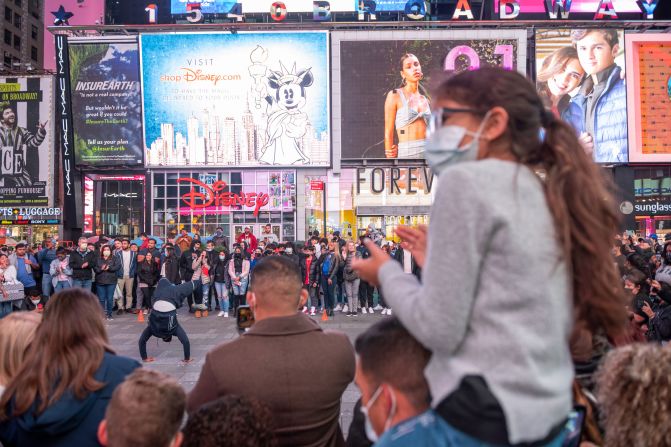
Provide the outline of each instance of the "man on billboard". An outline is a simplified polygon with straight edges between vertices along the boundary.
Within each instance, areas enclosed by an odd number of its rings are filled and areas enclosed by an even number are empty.
[[[627,162],[627,125],[626,92],[622,70],[614,61],[619,49],[618,34],[616,30],[608,29],[581,29],[571,31],[571,39],[576,48],[581,65],[586,75],[578,92],[571,100],[568,107],[562,114],[562,118],[575,128],[587,150],[592,150],[595,162],[610,163]]]
[[[1,170],[2,176],[0,182],[4,187],[23,187],[32,186],[34,182],[38,180],[33,178],[27,169],[26,163],[27,155],[27,150],[37,150],[46,137],[46,123],[38,123],[36,132],[32,133],[26,129],[18,126],[16,111],[7,102],[0,105],[1,118],[0,116],[0,144],[2,152],[1,165]]]

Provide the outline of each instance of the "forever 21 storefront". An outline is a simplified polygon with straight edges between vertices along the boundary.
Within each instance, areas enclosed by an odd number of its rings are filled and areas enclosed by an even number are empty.
[[[280,240],[294,241],[296,237],[296,171],[279,169],[253,170],[211,170],[205,171],[177,170],[155,171],[151,174],[152,201],[151,205],[152,219],[152,234],[162,237],[178,234],[182,229],[202,235],[212,235],[218,226],[222,228],[232,241],[247,226],[251,227],[253,233],[258,236],[264,225],[271,224],[272,230]]]

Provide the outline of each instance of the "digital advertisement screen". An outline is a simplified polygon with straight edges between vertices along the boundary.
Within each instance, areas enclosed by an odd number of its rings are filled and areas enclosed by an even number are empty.
[[[601,0],[571,0],[569,11],[576,14],[595,14],[599,8]],[[515,0],[519,6],[521,14],[546,13],[547,9],[546,0]],[[641,9],[638,5],[636,0],[612,0],[612,5],[616,13],[641,13]],[[499,2],[494,0],[493,4],[497,14],[499,10]]]
[[[139,78],[139,55],[137,42],[92,42],[84,43],[72,42],[69,47],[72,107],[77,113],[73,114],[73,122],[75,157],[77,165],[92,166],[135,166],[143,164],[143,154],[140,83]]]
[[[32,205],[51,206],[53,198],[54,147],[53,106],[53,79],[50,75],[43,77],[0,77],[0,206],[27,206]]]
[[[330,130],[328,37],[326,32],[262,33],[241,33],[234,34],[141,34],[141,52],[146,162],[147,166],[330,166]]]
[[[496,39],[488,32],[462,30],[438,32],[406,32],[407,39],[394,39],[398,32],[382,32],[332,33],[333,54],[339,54],[338,64],[334,61],[333,76],[341,81],[334,85],[333,96],[338,103],[333,105],[342,119],[334,121],[334,127],[339,126],[341,159],[423,159],[426,130],[431,108],[430,86],[449,73],[486,66],[498,66],[525,73],[526,35],[524,31],[498,30]]]
[[[626,34],[627,74],[627,82],[629,114],[629,162],[671,162],[671,129],[669,125],[671,121],[671,36],[667,34],[649,34]]]
[[[627,95],[625,83],[624,32],[620,30],[602,28],[598,29],[542,29],[536,31],[536,86],[547,107],[574,128],[584,149],[599,163],[624,163],[628,162]]]
[[[227,0],[208,0],[200,2],[196,2],[191,0],[171,0],[171,14],[185,14],[189,12],[190,8],[197,7],[204,13],[212,13],[225,14],[232,10],[236,3],[242,4],[242,13],[261,13],[268,14],[271,10],[271,6],[275,0],[239,0],[235,1]],[[314,0],[281,0],[286,8],[287,12],[301,12],[305,13],[314,11]],[[330,12],[349,12],[356,11],[358,6],[358,0],[328,0]],[[378,3],[389,3],[400,4],[402,1],[394,0],[379,0]],[[405,0],[400,10],[404,8],[406,1]]]

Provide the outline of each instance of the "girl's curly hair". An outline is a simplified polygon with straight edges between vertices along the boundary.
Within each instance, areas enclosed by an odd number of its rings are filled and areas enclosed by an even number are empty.
[[[630,447],[671,446],[671,400],[671,375],[668,370],[671,363],[671,348],[657,345],[640,343],[626,346],[610,352],[606,357],[596,376],[597,386],[597,399],[601,408],[601,418],[605,433],[605,445],[609,447]]]

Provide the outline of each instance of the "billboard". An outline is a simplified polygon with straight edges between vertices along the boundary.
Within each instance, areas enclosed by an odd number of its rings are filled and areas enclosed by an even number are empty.
[[[599,163],[626,163],[628,159],[627,111],[623,30],[601,29],[540,29],[536,31],[536,88],[550,110],[570,124],[576,131],[585,150]]]
[[[485,66],[500,66],[525,73],[526,47],[526,32],[522,30],[497,30],[494,37],[490,31],[444,31],[379,31],[350,33],[337,31],[331,35],[334,55],[333,74],[334,80],[333,97],[338,99],[334,105],[334,149],[340,148],[341,159],[422,159],[426,134],[426,124],[430,114],[431,100],[427,88],[448,73]]]
[[[330,121],[328,63],[329,62],[327,32],[258,33],[240,33],[234,34],[223,33],[175,34],[145,34],[140,36],[141,48],[144,129],[147,166],[220,166],[253,167],[266,165],[281,166],[330,166]]]
[[[43,49],[44,53],[43,62],[44,69],[52,70],[56,70],[56,59],[54,34],[47,29],[47,27],[62,24],[74,26],[93,25],[100,25],[104,24],[105,5],[105,0],[44,0],[44,25],[43,34],[44,42]]]
[[[136,166],[143,164],[143,147],[141,127],[141,101],[139,75],[139,58],[137,42],[131,41],[114,42],[89,40],[85,43],[70,42],[69,49],[72,107],[79,112],[73,115],[73,127],[76,164],[88,166]]]
[[[627,64],[627,99],[629,114],[629,162],[671,162],[671,113],[671,35],[665,34],[625,34]]]
[[[0,150],[0,206],[52,206],[53,180],[54,134],[52,117],[54,116],[53,101],[53,82],[51,76],[43,77],[0,77]]]

